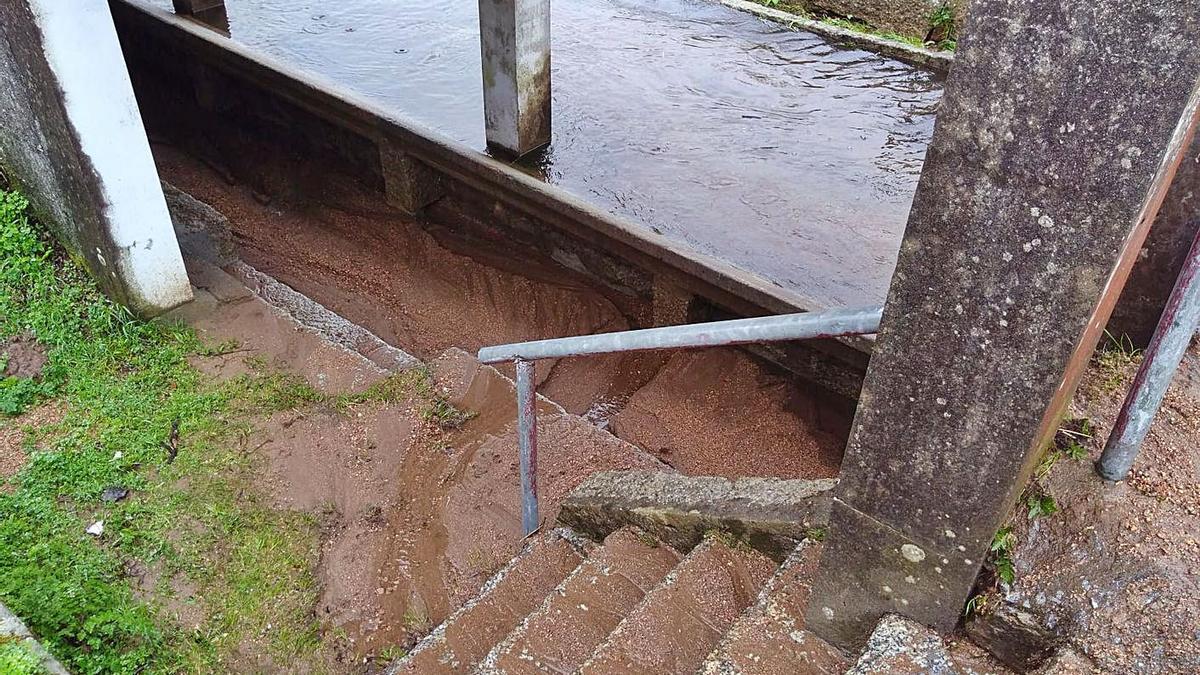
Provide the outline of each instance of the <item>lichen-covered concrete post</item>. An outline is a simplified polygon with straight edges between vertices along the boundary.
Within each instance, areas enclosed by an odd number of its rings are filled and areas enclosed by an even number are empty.
[[[182,16],[187,16],[227,34],[229,30],[228,16],[224,0],[173,0],[173,6],[176,13]]]
[[[1173,183],[1149,233],[1112,316],[1108,329],[1115,339],[1128,338],[1135,347],[1143,348],[1148,345],[1193,242],[1196,233],[1200,228],[1200,136],[1193,141],[1182,162]]]
[[[971,5],[910,216],[832,507],[829,531],[807,617],[811,629],[842,648],[861,647],[878,618],[894,611],[946,632],[955,627],[995,532],[1010,511],[1061,418],[1186,149],[1200,108],[1200,4],[1192,0],[977,0]]]
[[[104,290],[111,296],[138,311],[153,316],[191,299],[191,290],[111,16],[107,0],[5,0],[0,9],[0,164],[70,251],[81,258]]]
[[[544,147],[551,140],[551,67],[550,44],[550,0],[479,0],[486,137],[488,145],[504,154],[519,157]]]

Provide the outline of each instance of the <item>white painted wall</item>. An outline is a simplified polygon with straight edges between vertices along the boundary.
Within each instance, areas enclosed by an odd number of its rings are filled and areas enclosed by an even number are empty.
[[[85,154],[98,174],[109,234],[119,251],[119,260],[101,260],[110,275],[123,279],[136,308],[153,314],[191,300],[191,290],[112,19],[107,0],[27,0],[43,35],[45,55],[64,95],[65,110]]]

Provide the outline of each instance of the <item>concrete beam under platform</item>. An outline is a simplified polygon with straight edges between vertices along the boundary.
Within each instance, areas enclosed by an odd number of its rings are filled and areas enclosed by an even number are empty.
[[[1115,0],[979,0],[972,5],[939,112],[832,505],[830,529],[807,618],[810,629],[842,648],[859,649],[882,614],[899,613],[946,632],[957,624],[995,532],[1011,510],[1058,425],[1187,148],[1200,115],[1200,57],[1193,40],[1200,28],[1200,3],[1178,0],[1133,5]]]
[[[182,16],[187,16],[227,34],[229,33],[229,24],[227,12],[224,0],[173,0],[173,6],[176,13]]]

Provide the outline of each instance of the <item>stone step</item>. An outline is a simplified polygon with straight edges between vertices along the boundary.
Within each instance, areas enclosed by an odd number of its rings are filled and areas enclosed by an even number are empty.
[[[755,605],[737,620],[718,646],[707,658],[701,671],[705,675],[774,675],[779,673],[818,674],[844,673],[848,665],[845,658],[832,646],[804,629],[804,615],[820,556],[820,545],[811,540],[804,540],[789,556],[764,587]]]
[[[1011,675],[1011,671],[993,660],[979,648],[965,643],[950,647],[936,631],[900,615],[886,615],[879,621],[870,637],[866,648],[852,668],[847,671],[848,675]]]
[[[708,538],[693,550],[621,623],[580,669],[580,675],[695,673],[708,654],[743,611],[754,602],[762,587],[777,567],[772,560],[753,550],[728,545],[717,538]]]
[[[589,546],[567,531],[557,530],[536,537],[511,561],[485,584],[477,597],[464,605],[415,647],[413,651],[389,670],[389,675],[405,673],[466,673],[479,663],[496,643],[511,631],[522,619],[538,607],[555,587],[582,562]]]
[[[613,630],[632,608],[674,568],[681,557],[676,551],[641,532],[628,528],[616,531],[549,596],[545,603],[489,654],[480,672],[490,675],[505,675],[573,672]]]

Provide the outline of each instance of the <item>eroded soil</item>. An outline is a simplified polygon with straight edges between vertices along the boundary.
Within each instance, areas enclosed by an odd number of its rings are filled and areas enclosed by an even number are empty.
[[[1015,518],[1018,543],[1015,554],[1016,583],[1003,594],[1007,601],[1031,609],[1054,632],[1064,637],[1101,672],[1200,672],[1200,348],[1193,344],[1127,482],[1112,484],[1100,480],[1093,469],[1137,364],[1093,366],[1073,403],[1072,416],[1092,421],[1092,439],[1084,439],[1089,456],[1080,462],[1060,458],[1042,481],[1042,488],[1057,501],[1059,512],[1031,521],[1019,506]]]
[[[20,416],[13,418],[0,417],[0,479],[6,479],[17,474],[28,460],[25,448],[28,434],[26,430],[35,430],[52,426],[62,419],[64,412],[61,404],[51,402],[26,411]]]
[[[609,298],[550,271],[530,268],[516,275],[447,249],[418,225],[388,209],[379,196],[331,172],[309,182],[295,168],[272,167],[268,156],[259,167],[272,194],[238,183],[229,170],[201,162],[165,143],[155,144],[156,161],[164,178],[228,217],[239,252],[246,261],[425,361],[452,347],[473,352],[486,345],[532,339],[623,330],[631,325]],[[820,394],[801,385],[796,379],[732,349],[711,349],[684,356],[645,354],[538,362],[538,376],[543,392],[572,412],[641,447],[686,473],[729,476],[827,477],[836,473],[843,444],[836,431],[845,421],[828,421]],[[696,395],[685,398],[668,395],[695,375]]]
[[[356,671],[410,646],[476,593],[483,582],[517,552],[522,545],[512,381],[459,350],[451,350],[432,362],[433,394],[443,403],[431,408],[428,396],[395,403],[359,403],[343,409],[319,403],[261,417],[243,444],[263,462],[255,484],[276,508],[307,513],[322,525],[320,554],[313,574],[320,590],[314,611],[339,670]],[[236,292],[220,270],[193,265],[193,277],[205,284],[192,304],[175,313],[197,329],[207,342],[227,347],[192,359],[195,366],[214,379],[232,378],[266,365],[300,375],[329,395],[354,392],[381,381],[386,375],[360,356],[327,344],[325,351],[311,348],[317,338],[254,296]],[[540,468],[543,517],[552,522],[559,503],[572,488],[596,470],[664,467],[653,458],[544,399],[540,405]],[[194,603],[167,603],[167,613],[186,625],[195,624]],[[262,654],[248,648],[245,664],[260,663]]]

